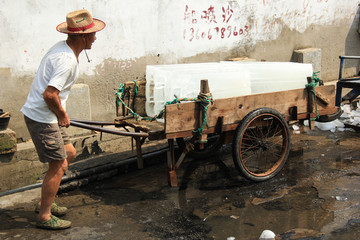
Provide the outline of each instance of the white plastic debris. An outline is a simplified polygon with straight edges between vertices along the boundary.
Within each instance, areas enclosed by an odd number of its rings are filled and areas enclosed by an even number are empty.
[[[335,130],[342,132],[344,132],[346,129],[342,127],[339,127]]]
[[[230,236],[232,237],[227,237],[227,240],[235,240],[235,237],[234,237]]]
[[[309,120],[304,120],[304,124],[303,122],[304,126],[309,127]]]
[[[276,235],[275,234],[275,233],[270,230],[264,230],[261,234],[259,238],[259,240],[274,240]]]
[[[341,108],[342,109],[344,113],[349,114],[351,111],[351,106],[348,104],[344,105],[342,105]]]
[[[336,200],[341,201],[347,201],[347,198],[342,196],[336,196]]]
[[[345,104],[341,105],[341,109],[343,112],[339,118],[333,121],[329,122],[316,122],[315,120],[314,126],[323,131],[332,131],[330,132],[334,133],[337,131],[342,132],[348,130],[345,126],[345,124],[349,124],[355,126],[360,126],[360,102],[358,102],[356,107],[353,105],[349,104]],[[304,126],[309,127],[309,122],[308,120],[304,120]],[[354,106],[355,110],[352,106]]]
[[[315,127],[316,127],[323,131],[335,131],[337,127],[338,128],[343,128],[346,126],[340,120],[336,119],[336,120],[329,122],[315,122]]]
[[[350,119],[352,117],[351,113],[346,113],[344,112],[340,117],[340,119]]]
[[[300,129],[299,126],[295,125],[292,125],[293,130],[297,131],[298,130]]]
[[[352,122],[353,125],[360,125],[360,118],[358,117],[354,117],[351,122]]]

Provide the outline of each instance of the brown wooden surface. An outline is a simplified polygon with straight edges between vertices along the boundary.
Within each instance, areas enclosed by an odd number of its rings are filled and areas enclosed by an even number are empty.
[[[208,108],[207,124],[211,128],[215,127],[218,117],[223,116],[223,129],[227,129],[227,125],[237,125],[247,114],[256,109],[264,107],[267,107],[275,109],[281,113],[286,119],[289,115],[289,107],[297,107],[298,116],[307,116],[308,103],[308,93],[306,88],[293,90],[261,94],[243,96],[231,98],[214,100],[214,104]],[[177,105],[166,105],[166,113],[165,130],[166,138],[183,135],[186,132],[190,132],[199,126],[199,104],[194,102],[189,102],[185,103],[181,103],[179,110]],[[317,101],[317,109],[321,115],[333,113],[337,110],[334,105],[335,103],[335,87],[334,85],[316,87],[316,92],[319,92],[323,96],[327,96],[330,103],[328,105],[322,101]]]
[[[129,127],[136,130],[149,133],[149,140],[156,140],[165,139],[164,127],[164,123],[156,121],[150,121],[144,120],[140,121],[136,121],[136,119],[127,119],[123,120],[120,118],[115,119],[115,121],[117,123],[117,127]]]
[[[297,107],[297,119],[304,119],[311,117],[316,117],[315,107],[313,113],[309,116],[308,111],[308,94],[306,88],[295,90],[244,96],[225,99],[214,100],[214,104],[208,108],[207,122],[209,127],[204,129],[203,134],[214,133],[218,117],[223,117],[222,131],[231,131],[235,130],[239,122],[249,113],[253,110],[264,107],[272,108],[277,110],[282,114],[287,121],[292,120],[288,110],[292,107]],[[149,133],[149,140],[158,140],[168,138],[187,137],[193,135],[193,131],[200,125],[199,116],[200,103],[192,102],[180,103],[180,110],[177,104],[166,106],[166,119],[165,124],[157,121],[137,121],[134,119],[128,119],[122,120],[118,117],[115,121],[121,126],[128,126],[134,129]],[[320,93],[322,98],[326,98],[326,102],[317,99],[317,108],[320,115],[332,114],[336,112],[335,101],[335,86],[320,86],[315,88],[318,95]]]

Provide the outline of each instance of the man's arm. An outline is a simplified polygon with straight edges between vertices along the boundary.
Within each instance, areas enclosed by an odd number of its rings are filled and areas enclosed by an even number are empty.
[[[67,127],[70,125],[70,120],[68,115],[62,106],[59,94],[60,91],[54,87],[50,86],[48,86],[45,90],[43,94],[44,99],[49,108],[55,113],[58,119],[58,123],[60,126]]]

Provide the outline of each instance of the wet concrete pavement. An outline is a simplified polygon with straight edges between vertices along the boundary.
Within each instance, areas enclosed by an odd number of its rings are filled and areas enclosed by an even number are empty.
[[[143,170],[126,170],[126,173],[67,192],[60,194],[56,200],[59,205],[67,206],[71,211],[63,218],[73,222],[72,228],[60,231],[48,231],[35,228],[36,214],[32,211],[35,201],[16,205],[10,208],[0,210],[0,239],[185,239],[226,239],[231,236],[237,239],[258,239],[263,230],[270,229],[283,239],[290,239],[289,230],[296,229],[298,236],[305,234],[311,239],[360,239],[360,133],[348,132],[326,132],[304,129],[302,134],[292,134],[292,150],[284,169],[275,177],[265,182],[255,183],[245,179],[239,175],[232,162],[230,146],[224,146],[218,154],[206,160],[196,160],[186,159],[178,171],[179,188],[168,188],[165,154],[157,157],[161,164],[150,164]],[[152,159],[145,159],[149,164]]]

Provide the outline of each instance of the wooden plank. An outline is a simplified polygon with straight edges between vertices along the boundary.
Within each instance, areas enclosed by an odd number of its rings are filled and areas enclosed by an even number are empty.
[[[317,91],[316,94],[317,99],[321,100],[325,105],[327,105],[331,102],[330,101],[327,97],[323,96],[323,94],[321,92]]]
[[[149,139],[151,140],[153,139],[154,140],[166,138],[167,139],[180,138],[192,136],[194,134],[193,130],[189,130],[187,131],[183,131],[179,132],[169,133],[162,132],[161,138],[154,138],[150,139],[150,136],[151,132],[149,132]],[[239,123],[235,123],[231,124],[223,125],[222,130],[224,132],[228,132],[235,131]],[[322,115],[332,114],[336,112],[337,112],[338,108],[334,106],[333,107],[324,109],[319,111],[319,114]],[[308,113],[301,113],[297,115],[297,119],[300,120],[308,119],[309,115]],[[214,127],[208,129],[204,129],[204,133],[208,134],[216,132]],[[317,116],[315,112],[310,114],[310,118],[314,118]],[[285,121],[289,121],[289,117],[285,117]]]
[[[136,119],[132,118],[133,119],[124,119],[126,120],[119,119],[115,119],[116,124],[119,126],[128,126],[135,129],[140,129],[138,130],[146,132],[155,131],[163,131],[164,129],[164,124],[160,122],[156,121],[147,121],[149,120],[137,121]]]
[[[146,120],[141,121],[137,121],[134,119],[126,119],[126,117],[124,118],[116,118],[115,120],[117,128],[118,127],[129,127],[135,130],[138,130],[144,132],[146,132],[150,135],[148,136],[149,140],[158,140],[165,139],[164,123],[156,121],[151,121],[153,122]]]
[[[218,116],[223,116],[223,125],[238,124],[247,114],[256,109],[264,107],[274,108],[286,117],[289,117],[289,107],[297,107],[298,114],[307,113],[308,93],[305,88],[286,91],[243,96],[223,99],[215,99],[214,104],[208,108],[208,119],[207,123],[210,128],[215,127]],[[166,108],[165,134],[167,139],[168,134],[190,131],[194,130],[199,124],[198,118],[199,110],[199,103],[191,102],[181,103],[179,110],[177,105],[167,105]],[[320,86],[316,88],[316,91],[328,97],[330,104],[327,105],[321,101],[317,101],[317,108],[319,112],[329,107],[334,107],[332,104],[335,104],[335,86],[331,85],[327,86]]]

